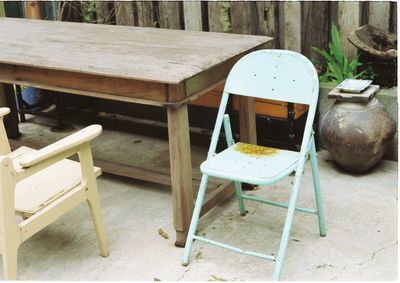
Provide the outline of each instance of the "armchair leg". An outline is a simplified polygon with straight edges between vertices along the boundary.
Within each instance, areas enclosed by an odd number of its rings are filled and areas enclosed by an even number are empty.
[[[2,255],[3,264],[4,280],[17,280],[17,262],[18,246],[14,244],[10,244],[5,246]]]
[[[108,244],[107,243],[103,221],[99,196],[98,191],[96,179],[94,171],[93,159],[90,146],[87,142],[87,145],[78,152],[79,157],[81,165],[82,173],[83,177],[87,180],[87,193],[86,197],[89,208],[93,222],[95,228],[96,234],[100,249],[100,253],[103,257],[107,257],[109,254]]]
[[[100,204],[97,188],[91,188],[92,193],[91,196],[89,196],[87,200],[94,225],[98,242],[100,248],[100,252],[103,257],[105,257],[109,256],[109,251],[107,241],[106,239],[104,226],[102,216]]]
[[[203,203],[206,190],[208,182],[208,176],[203,174],[202,177],[198,193],[196,200],[195,207],[193,212],[191,221],[189,229],[185,246],[183,259],[182,264],[183,266],[187,266],[189,263],[189,259],[191,251],[193,239],[194,234],[195,235],[200,215],[201,209]]]
[[[320,188],[320,183],[318,167],[316,149],[314,139],[313,137],[311,143],[310,155],[312,171],[313,181],[315,194],[317,209],[317,213],[319,224],[320,236],[325,238],[326,234],[326,230],[324,217],[324,213],[322,200]]]
[[[4,280],[17,280],[17,261],[18,249],[21,242],[21,238],[20,231],[15,220],[15,201],[14,192],[17,181],[16,173],[11,159],[6,156],[0,156],[0,243],[0,247],[3,264],[3,268]],[[1,118],[0,123],[2,124]]]

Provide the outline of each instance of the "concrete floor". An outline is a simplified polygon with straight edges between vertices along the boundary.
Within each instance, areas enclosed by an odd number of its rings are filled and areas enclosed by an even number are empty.
[[[190,264],[187,268],[180,265],[183,249],[174,247],[174,230],[172,220],[171,194],[168,187],[104,174],[98,180],[106,228],[111,254],[106,258],[100,257],[93,227],[87,207],[82,205],[67,214],[22,244],[19,251],[18,273],[21,280],[132,280],[149,281],[160,280],[245,281],[271,280],[274,264],[269,261],[239,254],[198,242],[194,243]],[[398,162],[383,161],[366,175],[351,175],[341,170],[331,161],[327,152],[323,151],[318,155],[328,237],[319,237],[316,216],[296,213],[281,279],[288,280],[398,280],[398,265],[397,243],[398,235],[397,182]],[[215,240],[221,240],[251,250],[277,254],[286,210],[248,201],[246,207],[249,212],[246,217],[239,217],[236,200],[232,198],[213,209],[201,219],[199,226],[199,233]],[[130,134],[125,141],[143,140],[139,143],[122,142],[115,146],[116,139],[106,130],[96,142],[93,150],[97,152],[123,151],[122,159],[134,159],[134,152],[153,152],[155,161],[161,156],[167,157],[166,142],[152,138],[140,137]],[[20,125],[24,140],[39,141],[56,138],[61,135],[51,132],[48,126],[28,122]],[[257,189],[248,193],[280,201],[288,200],[293,176],[275,186]],[[299,200],[299,206],[314,206],[311,171],[308,163],[305,170]],[[206,149],[193,146],[194,163],[205,155]],[[166,240],[157,233],[160,228],[170,235]],[[167,166],[161,160],[154,164],[151,158],[149,166]],[[100,147],[102,142],[110,148]],[[128,151],[133,145],[135,150]],[[142,157],[137,162],[144,162]]]

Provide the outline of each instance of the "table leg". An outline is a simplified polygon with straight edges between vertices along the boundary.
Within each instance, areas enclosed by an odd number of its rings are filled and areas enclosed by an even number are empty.
[[[7,134],[8,138],[16,138],[20,136],[18,125],[18,112],[16,106],[16,101],[14,89],[12,84],[5,84],[0,82],[0,106],[6,107],[10,107],[11,113],[4,117],[4,121]]]
[[[192,183],[192,170],[190,144],[189,132],[188,113],[187,105],[183,105],[178,108],[167,108],[168,118],[169,148],[170,153],[171,181],[174,225],[176,232],[176,240],[175,245],[181,247],[185,245],[187,233],[189,227],[194,205]]]
[[[255,107],[254,108],[255,99],[250,97],[240,96],[239,114],[240,134],[240,141],[253,144],[257,144],[256,124]]]
[[[257,144],[256,124],[255,105],[254,107],[255,99],[251,97],[239,96],[239,115],[240,137],[240,141],[243,142],[253,144]],[[246,183],[242,183],[242,190],[253,190],[254,186]]]

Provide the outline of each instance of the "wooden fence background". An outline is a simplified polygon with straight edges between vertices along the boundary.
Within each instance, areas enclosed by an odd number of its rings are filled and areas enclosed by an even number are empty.
[[[65,1],[61,2],[31,1],[25,2],[0,2],[0,17],[4,12],[4,4],[8,16],[15,12],[10,8],[13,4],[15,9],[19,9],[23,17],[50,19],[59,19],[71,21],[87,21],[96,23],[124,25],[204,31],[225,32],[272,36],[275,40],[275,47],[297,51],[310,58],[320,60],[320,55],[312,50],[313,46],[320,48],[327,49],[330,38],[330,31],[331,23],[336,23],[341,33],[344,51],[349,58],[354,58],[356,50],[347,39],[347,34],[351,31],[360,26],[368,23],[388,31],[397,33],[397,3],[388,1],[372,2],[350,2],[346,1],[334,2],[329,1],[313,2],[300,2],[293,1],[287,2],[267,1],[245,2],[227,1],[223,2],[215,1],[190,1],[184,2],[168,1]]]

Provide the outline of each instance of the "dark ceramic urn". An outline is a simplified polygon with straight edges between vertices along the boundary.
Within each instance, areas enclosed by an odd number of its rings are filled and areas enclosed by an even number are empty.
[[[389,143],[395,132],[396,128],[396,123],[382,104],[376,98],[372,98],[369,102],[349,102],[337,101],[322,115],[319,132],[322,144],[328,151],[333,159],[342,167],[351,171],[362,172],[366,171],[376,164],[382,158],[386,151]]]

